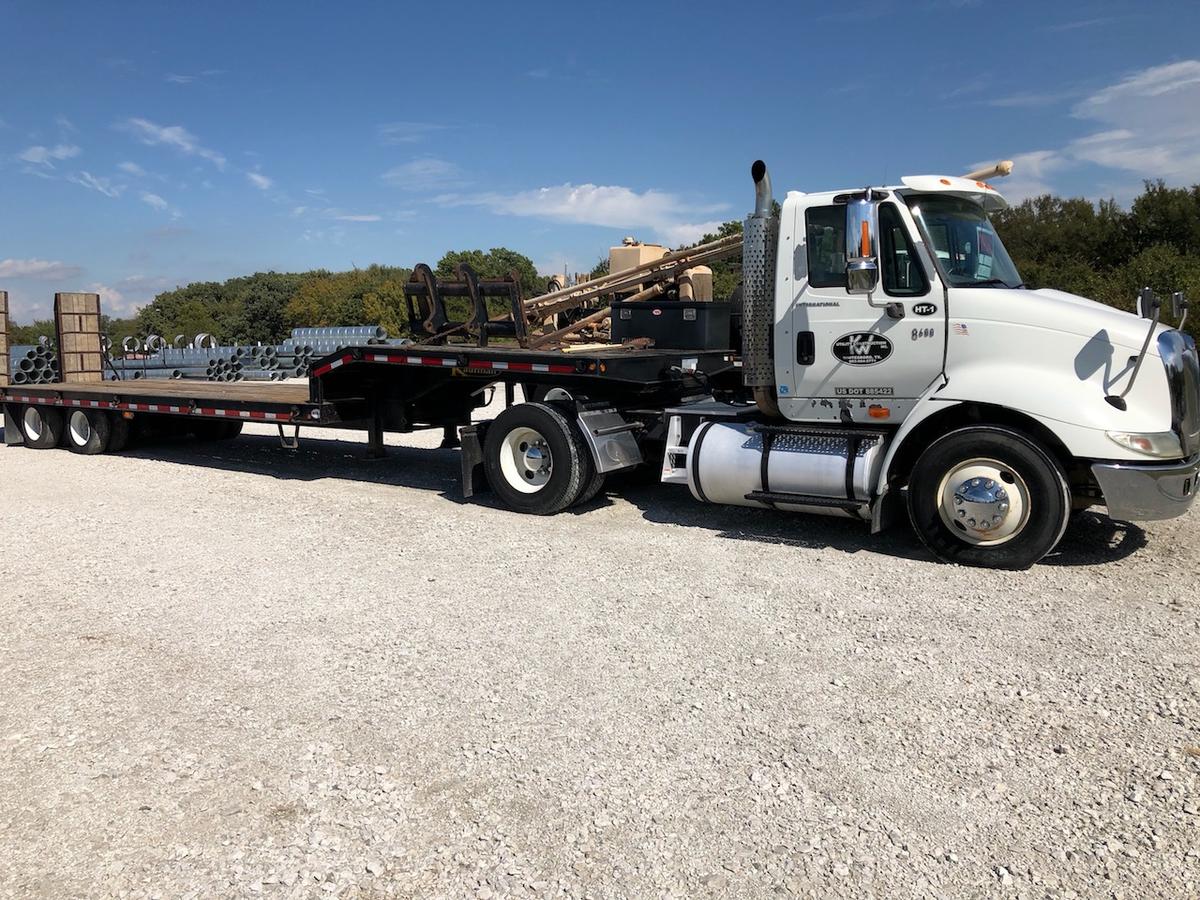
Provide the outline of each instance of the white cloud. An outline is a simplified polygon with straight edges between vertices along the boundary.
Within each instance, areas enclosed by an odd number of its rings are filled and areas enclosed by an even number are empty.
[[[1040,193],[1055,192],[1053,177],[1089,164],[1144,179],[1161,179],[1174,184],[1200,183],[1200,121],[1190,112],[1200,108],[1200,60],[1187,60],[1143,69],[1081,99],[1070,112],[1073,118],[1100,128],[1071,141],[1059,148],[1022,153],[1014,157],[1014,176],[997,187],[1014,202]]]
[[[431,135],[448,127],[442,124],[412,121],[398,121],[378,125],[378,131],[380,142],[386,145],[394,145],[420,142]]]
[[[189,84],[195,82],[198,76],[171,73],[171,74],[166,75],[164,80],[170,83],[183,84]]]
[[[156,194],[148,192],[143,192],[140,197],[141,201],[154,209],[165,212],[169,207],[168,201]]]
[[[51,281],[62,280],[77,276],[82,270],[79,266],[71,265],[58,261],[51,261],[34,258],[24,259],[9,258],[0,261],[0,278],[26,278]]]
[[[49,168],[54,168],[53,161],[60,161],[78,156],[82,152],[79,146],[68,144],[58,144],[51,147],[39,145],[30,146],[21,153],[18,158],[25,162],[45,166]]]
[[[67,180],[71,182],[98,192],[108,197],[113,198],[119,197],[124,189],[123,185],[114,185],[109,178],[95,176],[86,171],[81,171],[67,176]]]
[[[152,146],[161,145],[171,147],[186,155],[199,157],[213,163],[218,169],[223,170],[227,161],[223,155],[216,151],[202,146],[196,137],[181,126],[161,126],[142,118],[135,117],[120,123],[118,127],[132,134],[143,143]]]
[[[108,315],[122,315],[132,312],[134,308],[127,303],[124,293],[117,289],[101,283],[93,283],[86,288],[90,292],[97,293],[100,297],[101,311]]]
[[[1067,148],[1077,159],[1106,167],[1125,170],[1144,178],[1163,178],[1171,181],[1192,183],[1200,180],[1200,125],[1193,111],[1200,109],[1200,60],[1189,60],[1145,69],[1092,95],[1077,104],[1072,113],[1076,118],[1096,121],[1108,127],[1074,142]]]
[[[695,206],[670,193],[654,190],[638,192],[627,187],[571,183],[508,194],[493,193],[443,196],[439,200],[448,205],[480,205],[497,214],[539,218],[566,223],[622,228],[650,227],[671,244],[690,243],[705,232],[716,230],[717,221],[696,221],[696,216],[721,212],[722,206]]]
[[[269,190],[273,185],[273,180],[268,177],[256,172],[247,172],[246,177],[254,186],[260,190]]]
[[[361,214],[341,213],[330,216],[336,221],[351,222],[359,222],[364,223],[381,221],[382,216],[375,214]]]
[[[407,190],[416,191],[448,190],[464,186],[466,182],[461,171],[457,165],[448,161],[432,157],[421,157],[392,168],[382,176],[383,180],[394,186]]]
[[[142,177],[147,174],[145,170],[136,163],[129,161],[125,161],[118,164],[118,169],[132,176],[138,177]]]

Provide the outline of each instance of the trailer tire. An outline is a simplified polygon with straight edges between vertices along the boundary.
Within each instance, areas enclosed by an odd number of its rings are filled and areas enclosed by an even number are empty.
[[[606,474],[598,470],[590,448],[577,423],[572,423],[572,434],[576,441],[583,471],[579,494],[570,505],[575,506],[585,504],[596,497],[603,487],[606,480]]]
[[[50,449],[58,446],[62,437],[65,419],[62,410],[56,408],[30,404],[22,408],[20,422],[23,441],[26,446],[35,449]]]
[[[105,411],[96,410],[73,409],[67,414],[64,432],[64,440],[68,449],[82,455],[96,455],[106,452],[110,444],[111,430],[109,416]]]
[[[129,446],[130,438],[130,421],[119,412],[111,412],[107,414],[109,419],[109,430],[108,449],[109,453],[123,451]]]
[[[989,568],[1014,570],[1027,569],[1055,548],[1066,529],[1071,511],[1070,485],[1062,468],[1053,455],[1028,436],[1003,426],[976,426],[953,431],[931,444],[916,461],[908,486],[909,516],[919,537],[935,556],[946,562]]]
[[[240,419],[205,419],[192,422],[190,428],[191,432],[196,439],[203,442],[208,442],[228,440],[238,437],[242,433],[243,423]]]
[[[488,427],[484,444],[484,465],[489,485],[506,506],[516,511],[538,515],[549,515],[562,511],[577,500],[584,486],[585,469],[580,451],[581,438],[577,437],[573,424],[551,405],[539,403],[522,403],[504,410]]]

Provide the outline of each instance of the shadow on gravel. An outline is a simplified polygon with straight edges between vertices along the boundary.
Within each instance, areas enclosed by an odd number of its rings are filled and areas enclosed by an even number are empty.
[[[1136,524],[1114,520],[1095,512],[1085,511],[1073,517],[1059,546],[1040,563],[1044,565],[1073,566],[1096,565],[1126,558],[1146,546],[1148,542],[1146,532]]]
[[[267,476],[285,480],[308,481],[330,478],[437,492],[451,502],[503,509],[492,493],[486,491],[469,499],[462,498],[459,451],[388,445],[385,459],[366,459],[366,444],[324,439],[303,441],[298,450],[283,449],[275,436],[248,434],[229,442],[199,443],[189,439],[163,439],[134,447],[118,455]],[[569,513],[580,516],[613,503],[606,493],[618,494],[637,508],[648,522],[707,529],[727,539],[818,549],[829,548],[851,553],[867,550],[912,560],[935,561],[903,520],[880,535],[870,536],[867,524],[848,519],[749,508],[700,504],[682,486],[662,486],[639,475],[610,477],[606,492]],[[1074,516],[1062,542],[1040,565],[1073,566],[1097,565],[1128,557],[1147,545],[1146,532],[1135,524],[1115,521],[1095,512],[1083,512]]]

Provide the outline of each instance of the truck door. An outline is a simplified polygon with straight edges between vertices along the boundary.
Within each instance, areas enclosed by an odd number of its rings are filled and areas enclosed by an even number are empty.
[[[879,285],[871,296],[847,292],[846,261],[846,206],[842,204],[798,206],[792,233],[798,242],[790,260],[794,278],[777,282],[780,290],[791,289],[792,299],[785,343],[782,336],[776,341],[777,388],[782,412],[792,420],[858,422],[878,424],[897,424],[942,370],[945,330],[940,290],[917,252],[913,225],[908,210],[888,200],[879,204],[876,257],[879,269]],[[901,319],[888,314],[887,304],[904,313]]]

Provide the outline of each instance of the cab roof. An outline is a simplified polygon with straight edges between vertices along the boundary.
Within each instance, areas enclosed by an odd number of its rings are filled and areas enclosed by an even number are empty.
[[[916,193],[944,193],[980,202],[985,210],[989,212],[1007,208],[1008,204],[1004,197],[986,182],[955,176],[931,175],[918,175],[916,176],[905,176],[901,180],[904,187],[895,189],[901,194]]]

